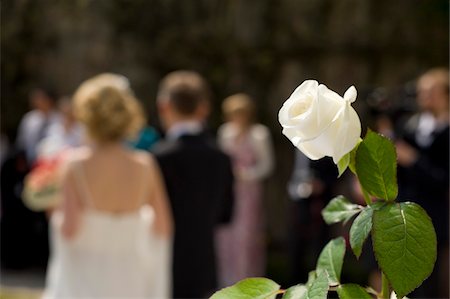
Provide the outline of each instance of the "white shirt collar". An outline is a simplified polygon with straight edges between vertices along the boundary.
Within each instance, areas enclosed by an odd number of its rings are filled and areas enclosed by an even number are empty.
[[[171,126],[167,132],[166,137],[169,140],[175,140],[182,136],[183,135],[196,135],[203,131],[203,126],[201,122],[195,121],[182,121],[184,122],[179,122]]]
[[[416,133],[416,142],[421,146],[425,147],[430,145],[433,141],[433,135],[432,135],[436,128],[436,120],[434,116],[430,113],[429,112],[425,112],[420,115],[420,116],[418,125]]]

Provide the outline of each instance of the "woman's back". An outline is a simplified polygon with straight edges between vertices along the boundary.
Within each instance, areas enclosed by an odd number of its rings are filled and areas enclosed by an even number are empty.
[[[86,205],[91,205],[95,210],[117,214],[135,211],[143,204],[147,201],[148,191],[151,187],[150,182],[152,182],[150,158],[148,153],[129,150],[119,145],[113,145],[97,150],[92,150],[86,149],[81,153],[79,158],[72,163],[73,171],[80,186],[81,195],[84,197]]]
[[[149,154],[135,152],[116,147],[99,150],[84,150],[80,157],[71,162],[68,171],[73,174],[74,189],[80,198],[82,209],[76,234],[69,240],[61,234],[64,214],[57,211],[52,218],[52,245],[53,253],[48,272],[48,285],[45,298],[163,298],[168,297],[169,287],[170,245],[168,240],[157,236],[152,230],[155,217],[153,208],[146,204],[148,194],[152,192],[152,166]]]
[[[83,82],[74,95],[74,111],[77,118],[85,127],[92,144],[92,148],[85,148],[75,153],[62,174],[62,204],[52,216],[51,224],[51,258],[48,270],[45,298],[169,298],[170,243],[172,222],[165,189],[158,166],[152,157],[147,153],[130,150],[124,146],[126,139],[141,128],[144,122],[142,111],[129,86],[128,80],[121,75],[103,74]]]

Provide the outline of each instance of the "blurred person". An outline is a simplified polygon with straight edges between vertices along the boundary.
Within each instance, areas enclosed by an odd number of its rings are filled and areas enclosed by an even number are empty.
[[[144,121],[138,102],[132,95],[128,81],[125,77],[112,74],[101,74],[82,83],[74,96],[75,116],[85,125],[91,146],[81,148],[68,163],[62,175],[63,197],[62,205],[52,216],[52,253],[47,274],[46,298],[170,298],[170,244],[172,224],[166,193],[158,166],[153,157],[147,153],[129,149],[124,143],[125,138],[139,129]]]
[[[157,130],[150,126],[147,126],[140,130],[138,134],[137,138],[134,138],[128,141],[129,145],[134,148],[140,150],[151,151],[154,145],[160,140],[160,136]]]
[[[83,126],[74,118],[72,103],[70,97],[63,97],[58,102],[58,109],[60,113],[59,121],[54,123],[49,127],[47,136],[40,141],[37,147],[37,156],[33,167],[25,178],[22,198],[29,209],[36,211],[47,211],[49,214],[53,208],[58,205],[61,198],[59,195],[59,177],[60,169],[70,155],[72,150],[82,145],[85,142]]]
[[[157,97],[158,112],[163,126],[166,131],[166,140],[160,142],[154,148],[154,152],[163,173],[174,217],[175,229],[173,264],[173,298],[204,298],[209,296],[217,289],[216,266],[216,257],[214,247],[214,229],[221,223],[230,221],[233,199],[233,178],[230,159],[218,147],[211,136],[207,132],[205,126],[209,111],[209,92],[206,82],[197,72],[180,70],[168,74],[161,80]]]
[[[436,68],[428,71],[417,80],[417,102],[420,110],[417,114],[412,116],[406,124],[401,139],[396,142],[396,146],[399,166],[398,175],[399,192],[398,199],[405,201],[410,200],[418,203],[426,210],[433,222],[437,234],[438,250],[438,256],[433,273],[411,296],[448,298],[449,262],[448,258],[449,248],[449,170],[449,70],[444,68]]]
[[[28,172],[27,160],[24,152],[16,150],[14,146],[11,146],[1,166],[0,179],[1,216],[0,221],[0,256],[2,268],[17,269],[22,269],[30,267],[39,266],[45,267],[47,262],[48,254],[47,224],[45,215],[42,213],[35,213],[25,207],[21,197],[22,189],[24,178]],[[28,248],[34,248],[31,253]]]
[[[322,249],[329,240],[329,227],[322,218],[321,211],[332,198],[335,185],[338,173],[336,167],[330,158],[325,158],[315,161],[311,160],[300,151],[295,149],[295,161],[291,176],[288,183],[288,193],[291,200],[289,207],[289,235],[293,236],[289,241],[289,248],[291,265],[290,272],[292,283],[296,283],[307,280],[309,272],[315,268],[315,263]]]
[[[225,99],[222,106],[227,122],[220,127],[218,133],[219,146],[231,157],[235,183],[234,187],[235,201],[231,223],[221,226],[217,231],[217,248],[219,264],[218,268],[220,287],[229,286],[247,277],[265,276],[266,256],[266,249],[264,228],[263,187],[263,181],[272,173],[274,161],[272,144],[269,129],[265,126],[255,122],[255,106],[253,100],[247,95],[240,92]]]
[[[375,131],[390,139],[390,140],[394,140],[395,138],[395,130],[394,125],[389,115],[385,114],[380,114],[376,116],[374,122],[375,120],[374,128],[375,126]]]
[[[127,141],[128,146],[129,146],[135,149],[147,151],[151,151],[154,145],[159,141],[161,137],[159,131],[155,128],[152,126],[147,124],[142,128],[141,128],[136,136],[134,136],[128,140]]]
[[[36,160],[38,161],[42,159],[51,158],[57,155],[62,151],[69,148],[75,148],[85,144],[86,140],[83,126],[78,121],[75,117],[73,110],[73,105],[71,99],[68,97],[62,97],[58,102],[58,109],[60,116],[58,120],[49,126],[47,136],[38,143],[36,151]]]
[[[16,148],[25,152],[29,166],[31,166],[35,160],[37,155],[37,146],[42,139],[48,135],[49,127],[58,122],[59,122],[60,116],[55,104],[56,98],[52,91],[40,88],[38,88],[31,91],[30,96],[30,104],[33,109],[24,115],[19,125],[18,134],[16,142]]]
[[[72,101],[70,97],[65,96],[58,100],[58,109],[61,116],[59,121],[50,126],[48,132],[48,136],[60,139],[63,144],[70,147],[76,147],[80,146],[85,142],[83,126],[79,123],[75,117],[73,109],[73,105]]]
[[[29,99],[32,110],[26,113],[21,119],[15,144],[7,157],[1,170],[2,177],[1,188],[2,207],[1,248],[1,255],[2,265],[12,268],[43,267],[47,264],[49,251],[48,236],[48,225],[45,213],[41,212],[32,212],[25,206],[22,200],[23,181],[36,162],[38,145],[48,134],[49,127],[60,121],[60,115],[55,105],[56,97],[52,90],[47,88],[34,88],[29,95]],[[31,255],[27,250],[30,246],[34,248]]]

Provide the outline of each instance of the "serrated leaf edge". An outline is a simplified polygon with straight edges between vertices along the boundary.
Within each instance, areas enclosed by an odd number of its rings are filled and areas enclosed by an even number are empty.
[[[424,281],[431,275],[434,269],[434,265],[430,272],[425,277],[417,286],[409,290],[408,291],[407,293],[399,295],[395,289],[394,290],[397,296],[397,298],[402,298],[409,294],[420,286],[421,286]],[[381,268],[381,266],[378,260],[377,253],[376,255],[377,250],[375,248],[374,243],[374,241],[372,245],[373,249],[375,258],[380,268]],[[372,238],[374,240],[377,233],[373,228],[371,232]],[[409,204],[412,202],[404,202],[400,203],[391,203],[391,205],[397,205],[401,206],[401,204]],[[432,224],[432,219],[425,211],[425,215]],[[383,272],[386,276],[389,281],[389,283],[392,287],[393,289],[389,275]],[[436,253],[433,264],[436,264],[437,255]],[[388,205],[383,205],[385,206],[380,207],[377,211],[387,206]],[[416,204],[417,205],[422,209],[423,209],[420,205]],[[375,211],[374,209],[374,213],[375,215]]]

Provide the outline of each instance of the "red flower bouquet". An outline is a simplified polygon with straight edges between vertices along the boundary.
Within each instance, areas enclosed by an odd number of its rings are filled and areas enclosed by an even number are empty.
[[[24,188],[22,196],[26,206],[32,210],[37,211],[43,211],[54,207],[59,203],[60,199],[61,184],[60,179],[60,170],[63,163],[68,154],[68,150],[64,150],[51,157],[45,157],[39,158],[32,170],[26,177],[24,183]]]

